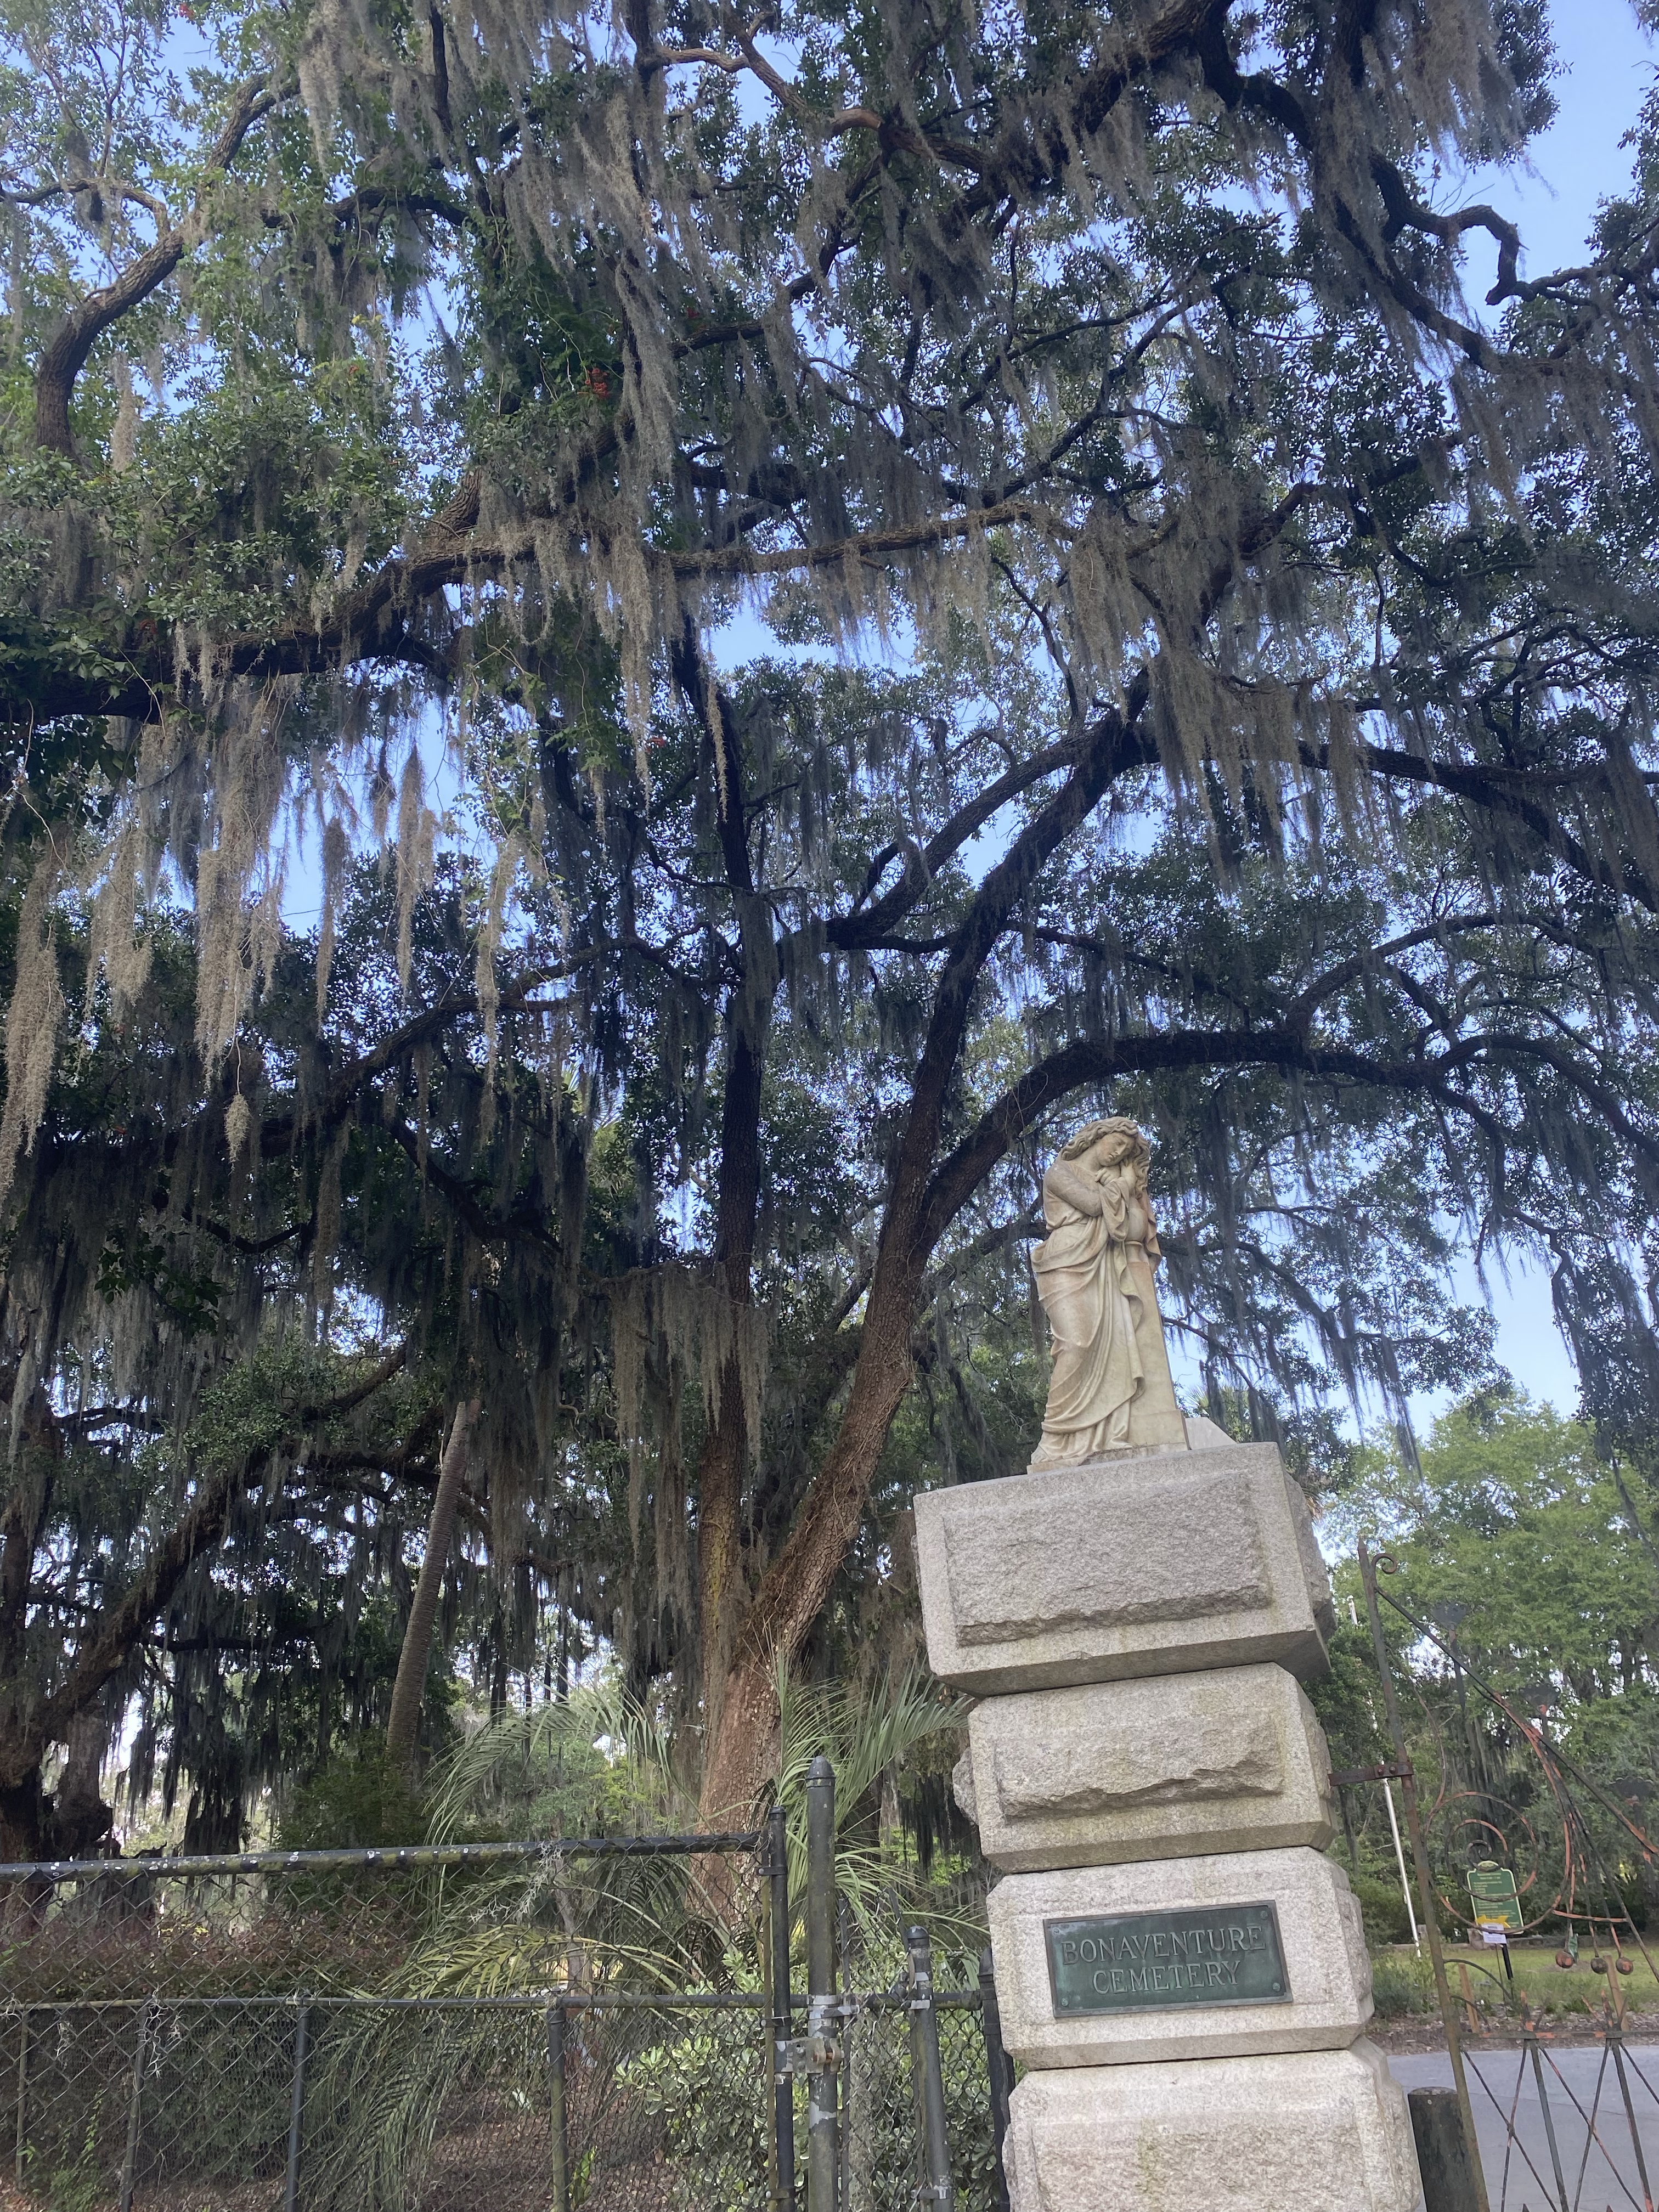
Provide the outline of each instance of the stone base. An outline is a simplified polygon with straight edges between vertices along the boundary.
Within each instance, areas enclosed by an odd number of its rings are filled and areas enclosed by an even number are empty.
[[[1013,2091],[1006,2147],[1012,2212],[1413,2212],[1422,2195],[1406,2100],[1376,2047],[1362,2040],[1346,2051],[1214,2059],[1028,2075]]]
[[[1154,1455],[925,1492],[915,1500],[917,1553],[929,1662],[939,1678],[979,1695],[1260,1662],[1276,1662],[1305,1676],[1323,1674],[1334,1617],[1328,1583],[1302,1492],[1285,1472],[1275,1445],[1237,1445]]]
[[[1372,2012],[1371,1980],[1359,1909],[1343,1869],[1317,1851],[1303,1847],[1007,1876],[990,1893],[988,1907],[1003,2038],[1008,2051],[1028,2068],[1072,2068],[1345,2048],[1360,2035]],[[1144,1914],[1174,1915],[1156,1931],[1089,1930],[1090,1948],[1070,1970],[1073,1986],[1109,2008],[1061,2011],[1045,1924]],[[1273,1905],[1287,1989],[1274,1994],[1252,1969],[1267,1954],[1254,1946],[1249,1917],[1237,1908]]]
[[[1001,1870],[1016,1872],[1303,1845],[1322,1850],[1334,1833],[1329,1753],[1314,1710],[1293,1678],[1278,1666],[1259,1665],[994,1697],[977,1705],[970,1718],[971,1803],[985,1858]]]

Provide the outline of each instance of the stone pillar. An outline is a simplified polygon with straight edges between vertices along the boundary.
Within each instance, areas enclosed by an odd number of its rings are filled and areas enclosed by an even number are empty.
[[[941,1679],[977,1696],[957,1788],[1001,1878],[988,1906],[1005,2045],[1027,2070],[1013,2094],[1007,2150],[1015,2212],[1411,2212],[1421,2195],[1407,2103],[1363,2031],[1372,2010],[1369,1961],[1346,1875],[1322,1854],[1334,1832],[1329,1759],[1322,1733],[1297,1679],[1323,1673],[1333,1619],[1329,1586],[1303,1498],[1273,1445],[1235,1445],[1206,1423],[1189,1424],[1195,1449],[1129,1456],[923,1494],[915,1510],[929,1660]]]

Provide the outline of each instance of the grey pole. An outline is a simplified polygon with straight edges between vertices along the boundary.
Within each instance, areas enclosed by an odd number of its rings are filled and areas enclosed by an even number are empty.
[[[808,2100],[808,2212],[836,2212],[839,2157],[836,1972],[835,1775],[830,1760],[821,1753],[811,1763],[806,1784],[808,1848],[807,1905],[809,2087]]]
[[[979,1954],[978,1979],[981,2002],[981,2018],[989,2082],[989,2098],[995,2160],[995,2183],[998,2212],[1011,2212],[1005,2160],[1005,2142],[1010,2119],[1010,2096],[1013,2082],[1013,2068],[1003,2044],[992,1953],[988,1948]]]
[[[119,2212],[132,2212],[140,2126],[143,2082],[154,1999],[141,2005],[131,2073],[129,2110],[119,2195]]]
[[[781,2212],[795,2212],[794,2129],[793,2080],[786,2064],[786,2047],[792,2036],[791,1977],[791,1914],[787,1853],[787,1819],[781,1804],[774,1804],[768,1822],[768,1871],[770,1939],[775,2184],[775,2202]]]
[[[290,2108],[290,2121],[283,2204],[284,2212],[297,2212],[305,2075],[308,2045],[309,2005],[301,2004],[296,2012]]]
[[[1474,2212],[1476,2195],[1459,2103],[1453,2087],[1426,2087],[1411,2089],[1407,2098],[1423,2189],[1425,2212]]]
[[[564,2035],[565,2013],[562,1999],[556,1999],[547,2008],[545,2021],[549,2073],[550,2123],[551,2160],[551,2212],[570,2212]]]
[[[15,2171],[17,2183],[21,2189],[25,2179],[27,2144],[27,2116],[30,2022],[29,2008],[26,2005],[21,2013],[15,2118]]]
[[[934,2004],[930,1941],[924,1928],[915,1924],[906,1931],[911,1982],[910,2012],[912,2053],[927,2181],[919,2196],[942,2212],[953,2212],[954,2204],[936,2008]]]

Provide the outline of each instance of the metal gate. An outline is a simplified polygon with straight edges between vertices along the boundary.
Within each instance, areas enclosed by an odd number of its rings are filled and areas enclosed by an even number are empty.
[[[838,1970],[832,1773],[820,1760],[810,1783],[807,1894],[791,1899],[782,1812],[755,1832],[388,1850],[55,1863],[0,1868],[0,2201],[61,2212],[892,2212],[920,2201],[985,2212],[1004,2206],[999,2152],[1007,2087],[994,2005],[979,1988],[935,1991],[925,1935],[911,1930],[906,1972],[886,1990],[856,1992]],[[571,1899],[587,1882],[647,1918],[670,1876],[719,1882],[757,1942],[711,1963],[705,1987],[664,1986],[641,1945],[596,1960],[572,1935]],[[797,1905],[805,1909],[806,1989],[790,1987]]]

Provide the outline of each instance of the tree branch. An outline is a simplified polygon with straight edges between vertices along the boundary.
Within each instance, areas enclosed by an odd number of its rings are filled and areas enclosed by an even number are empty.
[[[206,178],[190,217],[167,228],[109,284],[94,291],[70,313],[44,351],[36,372],[35,439],[40,447],[71,457],[74,452],[69,409],[75,383],[100,336],[165,283],[194,242],[203,219],[203,200],[209,184],[225,173],[253,124],[276,105],[283,94],[270,88],[269,72],[261,72],[244,82],[208,157]]]

